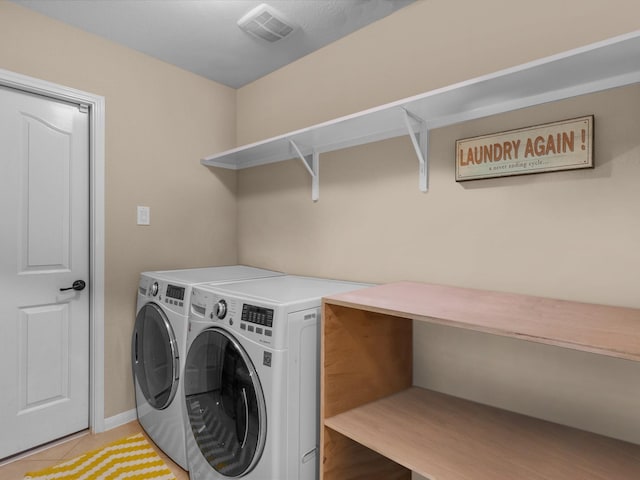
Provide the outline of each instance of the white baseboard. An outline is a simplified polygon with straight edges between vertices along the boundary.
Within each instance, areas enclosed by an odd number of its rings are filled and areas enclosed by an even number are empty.
[[[104,430],[107,431],[133,421],[137,419],[137,412],[135,408],[134,409],[124,412],[108,418],[105,418],[104,423]]]

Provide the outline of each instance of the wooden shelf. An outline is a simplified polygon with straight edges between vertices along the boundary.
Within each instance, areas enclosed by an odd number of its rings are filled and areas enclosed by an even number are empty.
[[[640,309],[609,306],[575,302],[515,294],[420,283],[398,282],[356,291],[332,297],[328,300],[333,304],[404,317],[426,322],[441,324],[500,335],[636,361],[640,361]]]
[[[414,387],[402,392],[324,420],[326,426],[403,466],[430,479],[445,480],[494,480],[499,479],[546,480],[570,479],[591,480],[628,480],[640,478],[640,446],[605,437]]]
[[[430,322],[632,360],[640,361],[640,309],[605,306],[521,295],[411,282],[399,282],[328,297],[323,300],[321,363],[321,480],[410,480],[412,470],[432,480],[490,480],[501,479],[546,480],[628,480],[640,478],[640,446],[411,386],[413,373],[412,330],[414,321]]]
[[[201,160],[201,164],[231,169],[239,169],[297,158],[301,158],[313,178],[317,196],[317,169],[311,157],[326,152],[400,136],[420,134],[420,144],[413,138],[420,165],[420,189],[427,191],[427,142],[428,130],[531,106],[640,82],[640,30],[601,42],[451,85],[316,125],[212,155]]]

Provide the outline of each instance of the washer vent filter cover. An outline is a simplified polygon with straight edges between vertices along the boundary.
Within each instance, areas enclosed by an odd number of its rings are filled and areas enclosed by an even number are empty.
[[[262,4],[253,9],[240,19],[237,24],[242,30],[256,37],[270,42],[274,42],[286,37],[296,30],[297,26],[291,22],[287,21],[282,14],[266,4]]]

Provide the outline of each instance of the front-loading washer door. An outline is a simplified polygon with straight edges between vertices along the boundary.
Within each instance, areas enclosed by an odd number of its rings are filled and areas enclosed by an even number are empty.
[[[243,348],[232,335],[219,328],[210,328],[202,331],[192,342],[186,359],[184,380],[186,405],[192,433],[203,456],[219,474],[229,477],[238,477],[249,473],[260,459],[266,439],[266,412],[264,395],[253,364]]]
[[[166,315],[159,306],[153,303],[147,303],[139,310],[135,323],[132,341],[132,349],[133,371],[135,378],[147,402],[154,408],[160,410],[169,406],[177,391],[179,376],[179,360],[175,335]]]

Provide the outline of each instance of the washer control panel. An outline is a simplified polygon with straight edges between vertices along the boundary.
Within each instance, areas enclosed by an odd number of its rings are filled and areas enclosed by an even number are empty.
[[[273,309],[264,308],[248,304],[243,304],[243,307],[241,320],[243,321],[252,323],[264,326],[269,328],[273,328],[273,317],[274,313]]]
[[[216,292],[204,288],[194,287],[190,297],[190,321],[194,320],[219,325],[231,331],[235,331],[252,340],[266,346],[273,346],[276,342],[276,333],[274,329],[276,322],[276,311],[268,306],[260,306],[243,302],[241,298],[230,296],[223,296]],[[286,332],[279,332],[278,335],[284,335]]]
[[[244,303],[246,304],[243,304],[240,328],[249,332],[254,332],[259,335],[263,335],[267,337],[271,337],[273,333],[272,331],[273,325],[274,310]]]

